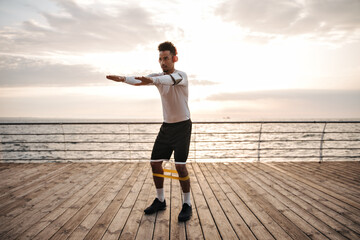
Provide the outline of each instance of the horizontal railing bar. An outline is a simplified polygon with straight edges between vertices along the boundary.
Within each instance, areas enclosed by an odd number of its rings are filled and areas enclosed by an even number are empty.
[[[147,150],[136,150],[126,149],[108,150],[94,150],[90,149],[80,150],[72,150],[56,149],[48,150],[42,149],[40,150],[0,150],[0,152],[62,152],[66,151],[67,152],[148,152],[152,151],[151,149]]]
[[[111,122],[88,122],[84,121],[82,122],[76,121],[78,122],[74,122],[68,121],[70,122],[0,122],[0,126],[3,125],[98,125],[102,124],[111,125],[111,124],[116,125],[140,125],[163,124],[159,121],[153,122],[115,122],[117,121]],[[310,123],[314,124],[317,123],[337,123],[341,124],[354,123],[360,123],[360,120],[349,120],[339,121],[335,120],[321,121],[305,121],[307,120],[299,121],[284,121],[286,120],[279,121],[273,120],[275,121],[219,121],[215,122],[207,121],[194,121],[193,124],[280,124],[284,123],[287,124]]]
[[[46,135],[44,136],[53,135],[62,135],[60,136],[67,135],[77,135],[81,136],[86,135],[129,135],[128,131],[123,133],[6,133],[4,134],[0,133],[0,135],[9,136],[7,135],[14,136],[22,135],[27,136],[41,136]],[[158,133],[136,133],[130,132],[131,135],[155,135]]]
[[[81,136],[86,135],[129,135],[128,131],[123,133],[0,133],[0,135],[7,136],[40,136],[57,135],[55,136],[62,135],[77,135]],[[227,135],[250,134],[259,134],[259,132],[196,132],[197,135],[211,135],[218,134],[216,135],[223,134]],[[322,132],[266,132],[262,131],[262,134],[322,134]],[[360,133],[360,132],[324,132],[327,134],[356,134]],[[142,133],[130,132],[131,135],[156,135],[159,133]]]
[[[129,141],[123,142],[106,142],[88,141],[79,141],[75,142],[65,141],[54,141],[50,142],[36,141],[37,142],[31,141],[25,141],[27,142],[21,141],[15,141],[13,142],[1,142],[0,144],[17,144],[21,143],[28,144],[26,143],[37,144],[43,144],[47,143],[60,144],[78,144],[85,143],[98,144],[107,143],[105,144],[112,143],[122,143],[126,144],[133,143],[154,143],[153,141],[151,142],[127,142]]]
[[[263,155],[260,159],[318,159],[319,155],[315,152],[305,152],[312,156],[307,156],[300,152],[299,156],[290,156],[291,151],[316,151],[320,149],[312,145],[319,143],[320,139],[315,139],[321,134],[320,159],[339,158],[360,158],[360,154],[356,155],[360,149],[352,142],[360,142],[360,137],[348,136],[343,134],[359,134],[360,132],[352,126],[350,127],[356,131],[340,132],[337,129],[328,131],[319,131],[313,130],[308,132],[301,128],[294,131],[290,128],[278,132],[273,129],[269,129],[270,131],[252,131],[244,132],[242,128],[233,129],[239,131],[227,132],[218,131],[210,132],[203,131],[199,132],[193,131],[195,135],[205,139],[212,136],[214,140],[199,140],[194,137],[192,141],[195,145],[203,143],[203,148],[198,149],[191,147],[190,151],[194,156],[189,158],[189,160],[234,159],[250,159],[259,160],[259,156],[239,156],[228,157],[226,151],[239,151],[252,155],[255,150],[262,153],[268,150],[269,156]],[[131,132],[129,128],[123,132],[89,132],[81,133],[82,129],[65,129],[72,131],[68,133],[64,131],[64,128],[55,133],[35,133],[29,129],[19,127],[19,129],[12,129],[16,133],[11,133],[11,130],[5,133],[0,133],[0,137],[4,135],[9,141],[1,142],[3,148],[18,148],[19,150],[10,149],[8,150],[0,150],[0,153],[15,153],[10,155],[16,155],[26,155],[17,153],[31,153],[29,158],[9,159],[1,159],[0,161],[22,160],[27,161],[69,161],[74,160],[78,161],[85,160],[115,160],[130,161],[149,160],[146,158],[132,158],[131,151],[136,155],[144,155],[151,151],[151,149],[140,149],[135,146],[131,147],[138,149],[130,149],[131,145],[142,144],[153,144],[153,141],[146,141],[147,138],[150,140],[152,137],[141,137],[142,136],[154,136],[158,134],[154,132],[141,132],[134,127],[135,132]],[[261,124],[299,124],[327,124],[331,123],[340,124],[358,124],[360,121],[240,121],[228,122],[194,122],[194,124]],[[161,122],[50,122],[40,122],[16,123],[0,123],[0,127],[8,125],[52,125],[57,127],[64,125],[100,125],[104,124],[127,125],[134,125],[161,124]],[[81,149],[81,144],[129,144],[128,148],[121,145],[121,149],[102,149],[97,150],[89,149]],[[66,158],[74,156],[65,154],[68,152],[92,152],[105,157],[96,158],[91,156],[88,158]],[[254,143],[264,143],[270,147],[258,148],[233,148],[250,142],[249,147]],[[117,152],[126,152],[131,156],[124,158],[108,158],[112,155],[116,156]],[[38,139],[50,140],[49,136],[54,136],[55,141],[36,141],[30,136],[43,136]],[[327,147],[323,148],[322,144],[327,142],[342,143],[336,145],[340,147]],[[334,151],[327,153],[334,154],[342,154],[345,150],[344,154],[351,154],[347,156],[322,155],[323,151]],[[49,144],[49,147],[55,148],[53,144],[62,144],[61,150],[58,145],[56,145],[56,149],[39,149],[35,150],[37,147],[46,148],[45,144]],[[253,138],[250,134],[261,134],[265,140]],[[31,156],[41,158],[41,154],[35,153],[46,153],[43,159],[32,159]],[[55,152],[65,152],[64,156],[53,156]],[[220,143],[219,146],[230,148],[217,148],[217,145],[207,144],[208,143]],[[226,139],[239,134],[234,140]],[[346,148],[347,143],[356,147]],[[71,145],[75,149],[69,150],[67,145]],[[293,147],[297,142],[300,147],[296,148]],[[31,137],[28,137],[30,141],[25,141],[26,135]],[[60,141],[59,136],[63,136],[64,141]],[[205,155],[218,155],[224,155],[209,157]],[[113,130],[121,131],[123,129],[115,128]],[[232,143],[235,145],[223,144],[221,143]],[[35,148],[30,144],[38,144]],[[85,137],[81,138],[81,136],[95,136],[93,137]],[[14,140],[6,136],[13,136]],[[205,144],[213,148],[206,148]],[[280,144],[288,147],[279,147]],[[287,154],[282,156],[276,153]],[[286,134],[291,134],[294,136],[286,136]],[[59,129],[47,129],[53,131]],[[129,136],[126,140],[123,136]],[[111,136],[122,136],[117,138]],[[195,154],[199,152],[200,157]],[[154,131],[155,129],[150,128],[148,129]],[[271,145],[265,143],[275,143]],[[25,146],[30,149],[24,149]],[[50,159],[46,157],[55,157]],[[337,134],[332,136],[329,134]],[[266,139],[266,135],[270,136]],[[65,136],[69,136],[67,140]],[[19,137],[19,141],[15,140]],[[136,140],[140,138],[140,142]],[[18,130],[23,132],[16,132]],[[130,137],[133,135],[134,139]],[[95,145],[88,145],[91,147]]]
[[[260,142],[318,142],[321,140],[311,140],[303,139],[299,139],[297,140],[260,140]],[[241,142],[245,143],[252,142],[259,142],[259,140],[252,140],[240,141],[242,140],[236,141],[218,141],[214,140],[216,141],[196,141],[197,143],[201,142],[205,143],[206,142]],[[346,139],[340,140],[332,139],[326,140],[325,138],[324,142],[330,141],[331,142],[338,141],[342,142],[346,141],[360,141],[360,140],[352,139]]]
[[[150,161],[149,158],[133,158],[130,160],[127,158],[51,158],[35,159],[17,158],[13,158],[11,159],[4,159],[1,161],[5,161],[24,160],[38,161],[40,160],[44,161],[51,160],[125,160],[130,162],[136,160],[145,160]],[[237,159],[240,157],[227,157],[221,158],[216,157],[216,159]],[[242,156],[241,159],[251,158],[255,158],[256,157],[250,156]],[[196,158],[197,159],[213,159],[211,158],[207,157],[205,158]],[[195,160],[195,158],[190,158],[187,159],[190,160]]]
[[[322,134],[322,131],[316,132],[300,132],[296,131],[286,132],[279,131],[277,132],[273,132],[261,131],[262,134]],[[258,134],[261,132],[257,131],[255,132],[196,132],[196,134],[204,135],[211,134]],[[353,133],[360,133],[360,132],[346,132],[342,131],[344,132],[324,132],[327,134],[336,134]]]
[[[37,142],[31,141],[14,141],[12,142],[0,142],[0,144],[17,144],[22,143],[29,144],[27,143],[34,144],[43,144],[47,143],[60,144],[74,144],[91,143],[89,144],[115,143],[113,144],[119,143],[130,144],[128,143],[135,144],[150,143],[154,143],[153,141],[143,142],[128,142],[130,141],[122,142],[113,142],[115,141],[109,142],[87,141],[79,141],[75,142],[65,141],[54,141],[50,142],[36,141]],[[216,142],[219,143],[257,143],[260,141],[256,140],[252,140],[224,141],[218,141],[214,140],[216,141],[193,141],[191,142],[202,143]],[[308,140],[304,139],[302,140],[262,140],[259,142],[274,142],[278,143],[285,142],[319,142],[319,140]],[[325,142],[347,142],[360,141],[360,140],[352,139],[345,139],[340,140],[330,139],[328,140],[322,140]]]
[[[31,159],[19,158],[17,159],[13,158],[11,159],[2,159],[0,162],[9,161],[17,161],[21,160],[34,161],[53,161],[60,160],[58,161],[68,160],[66,161],[73,160],[79,161],[84,160],[123,160],[131,162],[134,161],[149,161],[149,159],[147,158],[133,158],[130,160],[127,158],[53,158],[35,159]],[[251,156],[231,157],[222,157],[214,156],[213,158],[211,157],[197,158],[199,157],[193,158],[188,158],[188,160],[208,160],[216,158],[217,159],[254,159],[258,158],[255,156]],[[320,157],[318,156],[264,156],[263,159],[272,159],[276,158],[280,159],[287,158],[294,158],[292,159],[298,158],[302,158],[306,159],[313,158],[317,159]],[[327,156],[322,156],[325,158],[357,158],[360,156],[340,156],[331,155]]]
[[[0,150],[0,152],[65,152],[63,151],[72,152],[149,152],[153,150],[149,149],[103,149],[99,150],[87,149],[74,149],[70,150],[66,149],[67,150],[61,149],[56,149],[48,150],[44,149],[32,150],[21,149],[19,150]],[[220,148],[216,149],[195,149],[197,150],[190,149],[189,151],[193,152],[196,151],[209,151],[213,152],[220,151],[218,152],[232,150],[242,151],[246,150],[247,151],[255,151],[259,150],[264,151],[278,151],[285,150],[283,151],[296,150],[317,150],[320,148],[260,148],[262,149],[254,148],[255,149],[247,148]],[[323,150],[360,150],[360,148],[323,148]]]

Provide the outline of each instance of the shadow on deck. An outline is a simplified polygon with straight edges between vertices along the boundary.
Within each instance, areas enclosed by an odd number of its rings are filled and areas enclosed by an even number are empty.
[[[166,210],[149,216],[143,214],[143,209],[153,201],[155,194],[150,167],[148,163],[86,163],[0,164],[0,239],[173,239],[338,239],[360,239],[360,162],[324,162],[320,164],[315,162],[249,163],[188,163],[191,180],[193,211],[193,218],[185,223],[178,223],[177,217],[181,207],[181,189],[177,180],[165,179],[165,193],[168,206]],[[175,167],[169,164],[167,168]]]

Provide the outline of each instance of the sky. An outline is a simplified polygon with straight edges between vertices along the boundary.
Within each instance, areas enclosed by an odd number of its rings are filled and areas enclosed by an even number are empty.
[[[360,119],[360,0],[165,0],[9,0],[0,0],[0,117],[70,118],[163,120],[159,93],[154,86],[136,87],[107,80],[105,76],[110,74],[139,76],[162,71],[158,62],[157,44],[166,41],[172,41],[177,48],[179,60],[174,67],[186,72],[189,78],[189,103],[192,120],[215,120],[320,119]]]

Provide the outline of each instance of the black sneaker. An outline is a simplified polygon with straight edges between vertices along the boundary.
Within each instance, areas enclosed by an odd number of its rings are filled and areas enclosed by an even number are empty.
[[[165,210],[166,208],[166,203],[165,199],[162,203],[158,198],[155,198],[155,199],[151,205],[147,208],[144,210],[145,214],[152,214],[156,212],[161,210]]]
[[[192,207],[190,206],[186,203],[184,203],[181,211],[179,214],[178,219],[179,222],[183,222],[189,220],[191,218],[192,214]]]

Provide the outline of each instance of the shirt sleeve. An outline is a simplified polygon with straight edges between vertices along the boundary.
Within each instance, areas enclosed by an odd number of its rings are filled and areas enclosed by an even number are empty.
[[[179,85],[186,85],[187,83],[187,78],[186,74],[177,72],[169,75],[164,75],[152,77],[150,78],[153,80],[153,84],[156,85],[174,85],[172,86]]]
[[[134,78],[137,76],[127,76],[129,77],[125,77],[125,81],[124,82],[131,85],[135,85],[136,84],[141,83],[141,81],[137,79]],[[148,75],[145,77],[149,77],[151,78],[155,76],[156,76],[160,75],[156,73],[153,73]],[[148,85],[154,85],[153,83],[149,83]]]
[[[141,81],[134,78],[136,77],[132,76],[130,77],[125,77],[125,81],[124,82],[128,84],[133,85],[140,83],[141,83]]]

